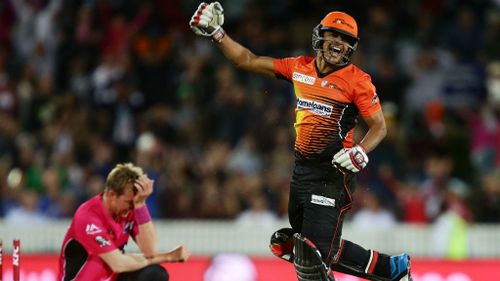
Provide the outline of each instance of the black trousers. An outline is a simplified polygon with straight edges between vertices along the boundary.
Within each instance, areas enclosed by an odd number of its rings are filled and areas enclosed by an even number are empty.
[[[342,239],[342,232],[345,215],[352,205],[352,195],[354,191],[354,173],[343,173],[332,167],[330,163],[323,164],[296,162],[291,182],[288,212],[290,224],[295,232],[299,232],[312,241],[319,250],[325,263],[334,270],[367,279],[376,281],[389,280],[390,273],[389,256],[385,254],[377,252],[378,258],[370,263],[373,250],[368,250],[350,241]]]
[[[296,163],[292,177],[289,200],[288,211],[290,223],[294,231],[302,233],[306,237],[310,239],[319,249],[324,259],[329,265],[335,260],[340,248],[343,223],[345,214],[350,208],[352,204],[352,193],[354,189],[353,174],[345,174],[332,167],[330,163],[322,165],[316,165]]]
[[[168,273],[165,268],[160,265],[154,264],[155,265],[150,265],[143,268],[139,270],[132,272],[127,272],[119,274],[116,281],[168,281],[169,277]]]

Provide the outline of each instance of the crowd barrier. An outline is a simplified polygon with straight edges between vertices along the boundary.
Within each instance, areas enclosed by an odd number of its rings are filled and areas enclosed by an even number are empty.
[[[270,235],[277,229],[288,225],[287,221],[283,220],[271,225],[242,225],[229,221],[216,221],[164,220],[156,222],[161,250],[168,250],[179,244],[183,244],[189,247],[197,256],[214,256],[221,253],[240,253],[248,256],[263,257],[270,257],[268,246]],[[436,252],[444,245],[437,245],[438,241],[449,241],[444,237],[437,238],[435,228],[431,225],[412,225],[400,224],[392,228],[380,229],[358,228],[346,223],[343,232],[343,238],[356,242],[366,248],[376,249],[389,254],[397,254],[404,251],[417,258],[438,257],[443,253]],[[70,222],[66,220],[40,224],[7,223],[0,219],[0,238],[4,241],[12,241],[12,239],[21,239],[23,246],[23,253],[55,253],[59,252],[62,241]],[[467,239],[466,252],[468,258],[500,258],[500,244],[498,240],[500,236],[500,225],[471,225],[466,232]],[[137,251],[136,245],[132,241],[127,247],[127,251]],[[12,251],[10,243],[5,243],[6,251]]]

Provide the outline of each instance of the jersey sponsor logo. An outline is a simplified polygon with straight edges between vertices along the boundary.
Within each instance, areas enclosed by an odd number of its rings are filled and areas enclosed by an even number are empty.
[[[86,232],[89,236],[90,235],[96,234],[102,232],[102,230],[94,224],[87,224],[86,228]]]
[[[330,116],[333,110],[333,106],[328,105],[314,101],[300,98],[297,98],[297,109],[302,110],[308,110],[313,113],[319,115],[326,116]]]
[[[303,74],[297,72],[293,72],[292,80],[311,85],[314,85],[316,78],[314,77]]]
[[[319,205],[331,207],[335,207],[335,199],[330,198],[313,194],[311,198],[311,203]]]
[[[101,247],[103,247],[111,245],[111,242],[110,241],[105,239],[105,238],[101,236],[97,236],[96,235],[95,240],[99,245]]]

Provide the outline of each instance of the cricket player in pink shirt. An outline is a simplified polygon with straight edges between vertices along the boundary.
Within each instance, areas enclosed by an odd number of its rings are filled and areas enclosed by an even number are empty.
[[[182,262],[187,260],[191,254],[185,246],[179,246],[169,252],[158,252],[158,243],[157,234],[149,213],[146,203],[146,199],[153,191],[153,181],[146,176],[141,168],[129,163],[117,164],[107,177],[103,192],[88,200],[79,207],[65,236],[60,253],[58,280],[63,281],[115,280],[122,281],[169,281],[169,276],[165,268],[159,264],[167,262]],[[131,235],[141,252],[140,254],[128,254],[123,251]]]

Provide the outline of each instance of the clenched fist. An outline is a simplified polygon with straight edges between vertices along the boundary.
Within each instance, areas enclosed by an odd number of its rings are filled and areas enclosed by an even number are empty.
[[[222,5],[218,2],[213,2],[209,4],[202,2],[198,7],[191,19],[189,23],[192,30],[198,35],[212,37],[215,41],[219,42],[224,35],[224,31],[222,28],[224,21],[224,17]]]

